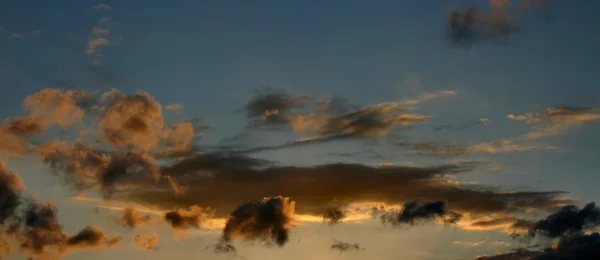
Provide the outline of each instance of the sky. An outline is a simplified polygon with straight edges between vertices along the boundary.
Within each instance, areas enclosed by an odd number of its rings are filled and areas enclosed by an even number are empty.
[[[0,2],[0,117],[0,259],[414,259],[419,260],[456,259],[598,259],[600,209],[592,203],[600,197],[597,155],[600,151],[600,80],[598,2],[557,0],[323,1],[138,1],[59,1],[7,0]]]

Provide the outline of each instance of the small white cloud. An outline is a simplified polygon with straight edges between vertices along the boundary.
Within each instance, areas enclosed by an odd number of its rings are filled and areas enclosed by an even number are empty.
[[[112,10],[112,7],[108,5],[104,4],[100,4],[93,6],[93,9],[96,10]]]
[[[487,118],[480,118],[479,121],[481,124],[485,126],[485,125],[489,125],[491,124],[491,120]]]

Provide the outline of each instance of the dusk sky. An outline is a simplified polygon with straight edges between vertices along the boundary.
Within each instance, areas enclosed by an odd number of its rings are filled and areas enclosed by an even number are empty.
[[[593,203],[599,198],[600,110],[600,2],[593,0],[430,0],[230,1],[176,0],[172,1],[6,0],[0,1],[0,117],[0,259],[274,259],[541,260],[600,259],[600,208]]]

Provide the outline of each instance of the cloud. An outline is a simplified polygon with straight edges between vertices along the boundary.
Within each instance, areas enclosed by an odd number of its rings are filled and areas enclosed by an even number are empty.
[[[139,214],[135,209],[131,208],[126,208],[123,213],[123,215],[121,219],[122,224],[127,227],[132,229],[148,223],[150,220],[150,216],[146,215],[139,215]]]
[[[113,19],[109,17],[104,17],[100,18],[100,23],[103,23],[104,24],[113,22]]]
[[[351,251],[356,251],[365,250],[365,249],[361,247],[359,243],[350,243],[336,240],[330,245],[331,250],[334,250],[342,252]]]
[[[152,233],[146,233],[148,234],[139,233],[134,236],[134,241],[137,247],[142,250],[156,250],[159,242],[159,238],[158,233],[154,232]]]
[[[487,118],[481,118],[477,120],[471,120],[471,121],[460,124],[447,124],[438,126],[433,128],[433,130],[437,132],[440,131],[444,130],[455,131],[461,131],[471,129],[478,126],[486,126],[491,124],[491,120]]]
[[[246,240],[260,240],[269,243],[274,243],[281,247],[289,240],[289,230],[294,224],[293,216],[295,208],[295,202],[289,200],[289,198],[279,197],[271,197],[265,198],[261,201],[250,201],[241,205],[232,212],[225,225],[222,236],[223,241],[228,242],[234,238],[240,238]]]
[[[8,37],[11,39],[24,39],[24,36],[21,34],[17,33],[13,33]]]
[[[460,245],[470,247],[477,247],[482,245],[486,243],[486,241],[484,240],[480,241],[454,241],[453,244],[458,245]]]
[[[181,229],[198,228],[207,220],[211,213],[208,211],[196,206],[192,206],[187,209],[179,209],[174,211],[170,211],[165,214],[164,218],[171,227],[175,229]]]
[[[93,226],[88,226],[74,235],[70,237],[66,240],[66,244],[67,250],[71,250],[75,248],[97,248],[112,247],[119,244],[122,239],[120,236],[110,237],[106,236],[105,232],[101,229],[97,227]]]
[[[534,126],[530,132],[521,137],[525,139],[537,139],[561,134],[572,128],[587,122],[600,120],[600,114],[594,112],[599,110],[595,108],[590,108],[567,106],[563,106],[548,107],[541,112],[531,112],[520,115],[509,114],[507,118],[511,120],[522,121],[531,124],[542,125],[540,126]]]
[[[527,145],[517,144],[513,141],[509,139],[500,139],[492,141],[469,145],[455,144],[447,143],[439,141],[405,141],[396,143],[397,146],[408,150],[407,154],[411,155],[428,156],[439,156],[452,157],[462,155],[468,153],[488,153],[493,154],[500,153],[521,152],[535,150],[557,150],[559,147],[542,145]]]
[[[493,140],[495,141],[481,143],[469,146],[467,150],[469,152],[485,152],[494,154],[495,153],[499,153],[514,152],[534,150],[555,150],[559,148],[554,146],[534,145],[523,145],[515,144],[512,140],[506,139]]]
[[[159,208],[186,207],[192,205],[215,207],[217,216],[223,216],[223,212],[230,212],[240,203],[252,197],[267,197],[274,194],[293,194],[297,204],[296,211],[305,214],[311,214],[321,217],[332,202],[347,203],[370,201],[376,201],[392,204],[400,204],[418,197],[428,200],[446,200],[455,212],[490,213],[527,211],[531,208],[544,209],[553,209],[567,200],[558,199],[564,192],[499,192],[483,189],[475,190],[459,186],[449,178],[464,171],[469,171],[479,164],[466,163],[428,167],[392,166],[374,167],[357,164],[328,164],[310,167],[286,166],[269,166],[263,162],[242,158],[199,156],[193,160],[185,161],[161,169],[162,174],[177,179],[186,186],[185,196],[175,196],[166,183],[156,183],[150,180],[138,179],[124,180],[115,184],[117,190],[122,190],[111,198],[116,200],[129,201],[153,205]],[[135,188],[127,188],[129,183],[135,183]]]
[[[568,205],[563,207],[556,212],[543,219],[536,221],[518,221],[513,225],[516,227],[523,227],[527,228],[527,235],[531,237],[542,236],[553,238],[580,233],[587,229],[594,229],[595,227],[600,225],[600,209],[593,202],[587,204],[581,209],[574,205]]]
[[[176,103],[172,104],[169,104],[165,106],[165,110],[170,111],[177,110],[181,110],[183,109],[183,105],[181,104]]]
[[[105,38],[95,38],[88,41],[88,48],[87,53],[91,55],[98,54],[100,49],[109,44],[109,40]]]
[[[0,193],[0,227],[4,227],[8,221],[12,220],[16,215],[17,209],[21,202],[20,198],[20,194],[25,188],[22,180],[19,175],[15,172],[7,169],[2,161],[0,161],[0,189],[3,193]]]
[[[92,35],[97,36],[106,35],[110,34],[110,30],[105,28],[101,28],[96,27],[92,28],[91,33]]]
[[[478,10],[477,6],[473,6],[462,12],[454,10],[449,11],[447,23],[447,39],[453,44],[464,46],[470,46],[479,42],[493,40],[507,36],[518,31],[518,27],[516,22],[509,14],[506,9],[498,6],[493,7],[491,11],[487,13]]]
[[[476,260],[577,260],[596,259],[598,255],[600,255],[600,233],[593,233],[588,235],[581,234],[563,237],[552,247],[537,251],[533,251],[521,248],[509,253],[501,254],[494,256],[485,256],[477,257]]]
[[[98,5],[94,5],[93,8],[95,10],[112,10],[112,7],[108,5],[104,4],[96,4]]]
[[[383,223],[389,223],[393,225],[405,224],[414,225],[422,223],[426,223],[434,221],[438,221],[447,224],[455,224],[462,217],[459,213],[447,210],[446,201],[422,202],[416,200],[414,201],[406,202],[401,209],[395,209],[389,210],[374,208],[374,212],[375,216],[379,216]]]
[[[339,222],[346,218],[347,216],[347,210],[345,207],[341,206],[330,206],[332,207],[327,208],[323,214],[323,220],[329,222],[330,224],[334,224]]]
[[[291,121],[297,114],[302,107],[308,103],[308,96],[304,95],[295,95],[288,93],[284,90],[267,87],[263,87],[263,88],[256,90],[254,94],[243,109],[245,111],[248,122],[247,128],[258,128],[279,129],[285,126],[289,126]]]

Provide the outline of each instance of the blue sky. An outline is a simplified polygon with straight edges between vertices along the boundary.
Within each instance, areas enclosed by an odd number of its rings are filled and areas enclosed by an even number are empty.
[[[142,89],[163,105],[176,103],[184,105],[186,119],[200,118],[213,128],[202,133],[201,144],[216,144],[220,140],[244,132],[246,118],[235,110],[243,108],[254,90],[262,86],[271,86],[295,93],[323,97],[340,96],[355,106],[417,98],[426,94],[452,90],[454,94],[414,104],[411,113],[433,117],[410,128],[367,139],[344,141],[257,153],[252,155],[287,165],[313,165],[341,162],[375,165],[382,162],[423,166],[451,163],[458,160],[483,161],[503,167],[498,171],[480,170],[459,175],[456,181],[477,183],[507,190],[566,191],[581,204],[600,198],[597,155],[600,151],[598,120],[547,122],[568,125],[556,135],[535,139],[518,138],[543,125],[507,119],[508,114],[519,115],[561,105],[596,108],[600,106],[599,69],[600,24],[596,17],[600,4],[596,1],[555,1],[552,10],[515,11],[522,31],[508,35],[503,43],[485,42],[466,48],[450,47],[444,36],[449,5],[461,10],[475,3],[487,10],[489,1],[193,1],[3,1],[0,5],[0,79],[4,92],[0,97],[0,114],[4,117],[23,114],[21,101],[30,94],[46,88],[62,88],[106,91],[113,88],[129,94]],[[249,259],[265,254],[275,260],[288,254],[303,259],[395,259],[406,250],[415,250],[407,259],[448,259],[446,253],[451,252],[451,259],[472,259],[479,255],[507,251],[511,248],[489,246],[494,241],[508,241],[515,247],[520,246],[500,230],[470,231],[457,227],[428,226],[397,230],[382,227],[373,219],[330,226],[309,222],[296,229],[291,241],[304,240],[277,250],[242,244],[239,251]],[[161,248],[152,254],[131,247],[131,231],[122,229],[111,219],[120,213],[102,208],[100,215],[93,213],[94,204],[111,202],[76,202],[68,197],[73,194],[35,158],[13,158],[4,154],[2,159],[24,179],[28,193],[36,194],[40,200],[55,199],[65,229],[72,233],[91,222],[125,236],[125,245],[103,251],[83,251],[64,256],[68,259],[111,257],[118,253],[133,259],[220,257],[204,250],[219,233],[212,231],[179,244],[168,240],[170,230],[160,226]],[[409,155],[394,145],[394,135],[406,136],[412,141],[421,140],[445,142],[468,146],[509,138],[513,144],[558,148],[494,153],[468,152],[455,157]],[[334,237],[350,241],[363,239],[364,252],[330,253],[328,242],[316,243]],[[92,28],[109,29],[108,45],[102,47],[98,56],[88,54]],[[277,132],[249,133],[264,138],[259,144],[277,145],[307,135]],[[465,124],[484,118],[491,120],[489,125],[478,124],[461,131],[433,131],[434,127],[447,124]],[[366,145],[386,158],[369,158],[363,155],[353,158],[326,155],[332,153],[361,151]],[[452,242],[488,240],[485,246],[461,247]],[[414,244],[414,241],[436,241],[437,246]],[[61,138],[50,133],[37,138],[44,140]],[[174,113],[165,112],[167,122],[176,121]],[[385,241],[378,245],[370,241]]]

